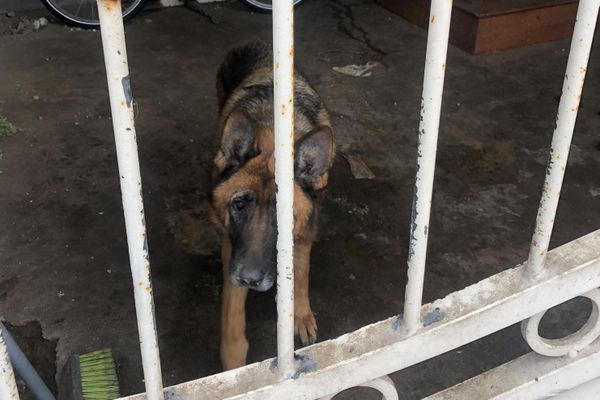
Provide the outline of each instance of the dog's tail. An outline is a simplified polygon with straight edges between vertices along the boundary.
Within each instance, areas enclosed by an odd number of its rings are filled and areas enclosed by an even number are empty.
[[[269,46],[262,42],[258,41],[252,41],[231,50],[226,56],[224,61],[219,68],[217,75],[217,89],[219,109],[220,111],[231,94],[254,70],[269,65],[271,61],[271,52]]]

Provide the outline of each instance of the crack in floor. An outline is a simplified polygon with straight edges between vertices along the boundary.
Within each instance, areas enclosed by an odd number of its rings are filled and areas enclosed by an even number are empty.
[[[382,129],[378,129],[368,123],[344,113],[331,109],[329,109],[329,114],[334,117],[349,121],[362,127],[372,132],[382,135],[388,134],[390,132]]]
[[[387,64],[383,61],[383,57],[387,55],[387,52],[374,45],[372,42],[368,32],[363,28],[357,25],[352,8],[352,5],[343,4],[338,0],[332,0],[330,3],[330,7],[334,12],[333,16],[337,23],[337,30],[353,40],[363,44],[373,52],[378,55],[378,61],[387,68]]]

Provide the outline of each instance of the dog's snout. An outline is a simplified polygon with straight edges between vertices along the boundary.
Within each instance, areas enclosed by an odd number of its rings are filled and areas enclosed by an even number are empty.
[[[247,287],[251,288],[253,287],[257,287],[260,285],[261,281],[260,279],[256,279],[245,277],[239,277],[239,281],[241,285]]]
[[[255,264],[235,263],[231,265],[230,274],[231,279],[234,285],[258,291],[266,291],[273,285],[275,276],[275,271],[271,271],[266,267],[270,264]]]
[[[241,267],[236,275],[237,275],[237,279],[239,284],[246,287],[252,288],[260,286],[260,285],[264,278],[264,272],[254,268],[245,267]]]

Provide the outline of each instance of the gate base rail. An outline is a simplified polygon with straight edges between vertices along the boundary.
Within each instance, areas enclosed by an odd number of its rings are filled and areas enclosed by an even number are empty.
[[[571,391],[584,389],[585,384],[595,383],[595,378],[600,377],[600,340],[597,340],[575,356],[549,357],[532,352],[504,364],[422,400],[480,399],[496,400],[521,399],[541,399],[558,396],[565,399],[571,397],[566,397]],[[578,397],[582,399],[594,397]],[[598,398],[599,388],[595,397]]]
[[[548,252],[547,265],[541,274],[536,276],[527,273],[524,264],[508,269],[422,307],[422,326],[411,336],[404,331],[401,316],[397,316],[366,326],[351,333],[301,349],[296,352],[296,372],[291,378],[283,379],[276,371],[274,358],[233,370],[165,388],[165,398],[181,400],[205,398],[216,399],[313,399],[332,394],[419,363],[493,333],[599,287],[600,283],[600,229]],[[144,399],[144,393],[123,398],[131,400]]]

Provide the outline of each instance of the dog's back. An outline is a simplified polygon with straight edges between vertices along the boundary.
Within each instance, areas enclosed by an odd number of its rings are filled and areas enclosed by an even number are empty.
[[[268,125],[273,126],[273,60],[270,47],[263,42],[253,41],[231,50],[218,70],[217,81],[218,104],[222,123],[232,110],[240,110],[244,112],[260,125]],[[296,140],[300,139],[305,134],[319,127],[331,127],[329,116],[319,96],[296,67],[294,75],[294,127]]]
[[[270,50],[263,42],[250,42],[242,46],[232,49],[228,54],[218,70],[217,79],[217,90],[219,109],[222,109],[226,101],[235,89],[239,87],[246,79],[261,68],[270,68],[272,61]]]

